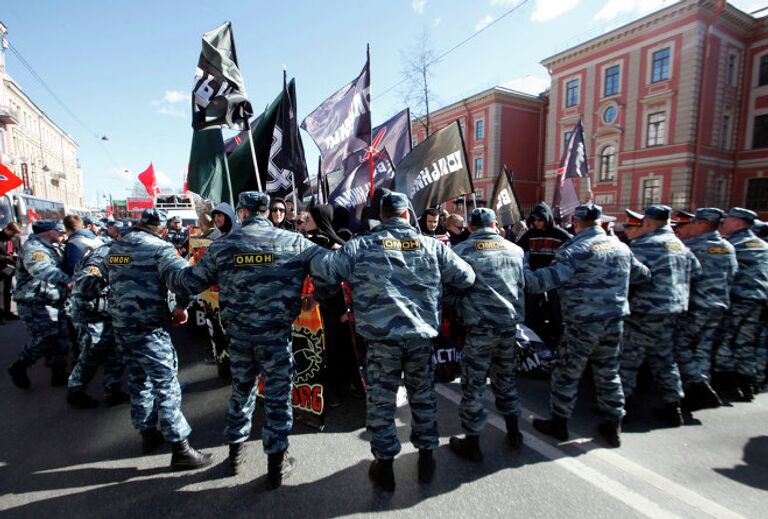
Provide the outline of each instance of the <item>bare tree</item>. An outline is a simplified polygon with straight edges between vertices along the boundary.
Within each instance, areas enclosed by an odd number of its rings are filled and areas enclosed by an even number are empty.
[[[426,137],[430,135],[431,128],[430,123],[430,102],[434,102],[434,95],[429,86],[433,73],[432,67],[439,62],[438,55],[432,43],[428,29],[425,27],[411,48],[402,54],[402,59],[404,66],[403,73],[406,79],[403,91],[404,101],[425,131]]]

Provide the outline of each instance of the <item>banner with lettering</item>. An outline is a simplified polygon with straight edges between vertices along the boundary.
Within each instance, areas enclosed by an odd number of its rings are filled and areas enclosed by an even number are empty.
[[[421,215],[424,210],[465,194],[473,193],[473,186],[459,123],[456,122],[437,131],[416,147],[398,164],[393,185],[393,190],[405,193],[411,200],[416,216]]]

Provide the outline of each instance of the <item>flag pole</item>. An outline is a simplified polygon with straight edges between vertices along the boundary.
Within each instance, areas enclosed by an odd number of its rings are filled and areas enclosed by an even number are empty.
[[[291,172],[292,197],[294,210],[294,214],[296,214],[298,209],[296,189],[295,180],[293,171]],[[283,84],[284,96],[287,91],[287,66],[283,64]],[[292,106],[292,110],[294,110],[295,115],[295,107]],[[289,96],[289,103],[291,100]]]
[[[468,217],[467,203],[467,199],[466,195],[462,195],[463,201],[464,218],[465,222],[467,221]]]
[[[369,147],[370,151],[369,168],[370,192],[369,197],[371,204],[374,196],[374,180],[375,162],[375,158],[376,150],[374,150],[372,146],[372,141],[373,137],[372,132],[369,135]],[[369,85],[370,83],[370,44],[367,44],[366,49],[368,73],[369,77]],[[369,89],[369,99],[371,96],[369,87]]]
[[[472,196],[473,209],[476,209],[477,207],[477,202],[476,195],[473,191]]]
[[[263,192],[262,187],[259,170],[256,157],[255,147],[253,143],[253,136],[251,123],[250,119],[247,119],[249,137],[248,139],[250,147],[252,161],[257,182],[258,191]]]

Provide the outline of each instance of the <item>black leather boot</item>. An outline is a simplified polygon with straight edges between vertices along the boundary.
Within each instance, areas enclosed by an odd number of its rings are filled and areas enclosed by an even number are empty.
[[[105,392],[105,404],[110,407],[122,404],[130,401],[130,396],[126,393],[118,386],[113,386],[108,388]]]
[[[435,472],[435,463],[432,449],[419,449],[418,470],[418,478],[420,483],[425,484],[431,483]]]
[[[282,484],[283,480],[288,478],[295,468],[297,464],[296,458],[287,457],[287,451],[283,451],[278,453],[268,455],[268,463],[267,486],[268,489],[273,490],[279,488]]]
[[[65,365],[56,365],[51,367],[51,386],[57,387],[67,385],[69,373],[68,375]]]
[[[669,427],[678,427],[682,426],[684,422],[680,406],[680,402],[668,402],[663,407],[653,410],[653,415]]]
[[[569,438],[569,434],[567,426],[567,419],[558,415],[553,414],[551,419],[547,420],[539,419],[534,419],[533,424],[534,428],[539,431],[556,439],[561,442],[567,441]]]
[[[86,409],[93,408],[99,406],[98,401],[89,396],[85,391],[68,391],[66,401],[72,406],[76,408],[82,409]]]
[[[613,420],[607,419],[598,426],[598,432],[610,447],[617,448],[621,446],[620,437],[621,424],[620,420]]]
[[[18,359],[8,370],[14,384],[21,389],[29,389],[32,385],[27,373],[28,364],[26,362]]]
[[[244,463],[245,459],[245,453],[246,449],[245,442],[229,444],[229,462],[232,475],[238,475]]]
[[[395,489],[395,482],[393,470],[393,459],[384,460],[382,459],[375,459],[372,463],[369,470],[369,478],[382,489],[388,492],[393,492]]]
[[[521,448],[523,444],[523,436],[519,429],[518,422],[518,417],[515,415],[509,415],[505,416],[505,420],[507,431],[507,438],[510,445],[513,449],[517,450]]]
[[[152,453],[165,442],[163,435],[155,428],[149,428],[151,429],[142,430],[140,433],[142,441],[142,454],[150,454]]]
[[[714,372],[712,379],[712,386],[720,397],[724,400],[729,401],[744,401],[744,396],[738,386],[737,374],[733,372]]]
[[[203,453],[191,447],[187,439],[172,444],[172,451],[171,468],[178,471],[185,470],[194,470],[208,465],[212,463],[212,455],[209,453]]]
[[[745,375],[737,375],[736,380],[737,385],[741,392],[743,396],[743,402],[750,402],[754,400],[755,392],[755,381],[753,377]]]
[[[483,456],[479,446],[479,435],[465,435],[465,438],[453,437],[449,438],[449,446],[452,451],[462,457],[470,461],[477,462],[482,462]]]
[[[714,389],[705,381],[695,383],[689,384],[685,390],[685,396],[682,402],[682,408],[689,412],[707,408],[718,408],[722,403]]]

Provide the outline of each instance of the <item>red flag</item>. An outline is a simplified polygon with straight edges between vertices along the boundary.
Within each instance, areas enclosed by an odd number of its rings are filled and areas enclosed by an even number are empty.
[[[159,191],[156,185],[156,178],[152,163],[150,163],[149,167],[144,171],[138,175],[138,179],[144,186],[148,193],[150,197],[154,198]]]
[[[28,209],[27,210],[27,215],[30,222],[30,223],[34,223],[42,219],[40,215],[32,209],[30,208]]]
[[[0,196],[18,187],[23,184],[22,180],[11,172],[7,167],[0,163]]]
[[[111,206],[108,206],[107,211],[107,216],[108,218],[113,216],[113,210]]]

